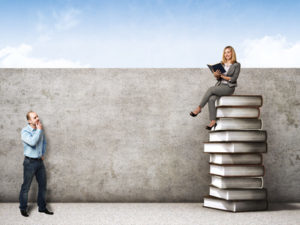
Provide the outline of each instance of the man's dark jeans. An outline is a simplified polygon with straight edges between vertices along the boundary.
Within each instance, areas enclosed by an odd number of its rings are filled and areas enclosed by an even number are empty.
[[[46,194],[46,172],[44,164],[42,160],[37,160],[29,159],[25,157],[23,164],[24,169],[23,178],[23,183],[21,189],[19,198],[20,204],[19,208],[24,211],[27,207],[28,198],[28,194],[33,177],[35,176],[38,183],[38,198],[37,202],[38,206],[41,211],[45,210],[46,206],[45,196]]]

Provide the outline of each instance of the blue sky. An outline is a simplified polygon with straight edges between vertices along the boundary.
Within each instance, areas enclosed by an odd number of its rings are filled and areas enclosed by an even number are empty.
[[[300,47],[300,32],[298,28],[300,20],[300,1],[252,1],[240,0],[172,1],[97,1],[93,0],[79,1],[68,0],[52,1],[14,1],[0,0],[0,27],[1,31],[0,46],[0,67],[134,67],[197,67],[204,67],[208,63],[213,63],[220,60],[223,48],[227,45],[232,45],[236,50],[239,61],[246,67],[300,67],[300,61],[297,57]]]

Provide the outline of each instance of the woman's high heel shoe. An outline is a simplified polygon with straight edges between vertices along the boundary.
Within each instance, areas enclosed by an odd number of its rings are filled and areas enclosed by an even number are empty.
[[[217,126],[217,123],[214,124],[214,125],[210,127],[211,126],[206,126],[207,131],[208,130],[213,130],[211,129]]]
[[[201,112],[201,108],[200,111],[196,114],[192,111],[190,112],[190,116],[195,117]],[[199,108],[200,108],[200,107],[199,106]]]
[[[195,117],[199,114],[196,114],[192,112],[190,112],[190,116]]]

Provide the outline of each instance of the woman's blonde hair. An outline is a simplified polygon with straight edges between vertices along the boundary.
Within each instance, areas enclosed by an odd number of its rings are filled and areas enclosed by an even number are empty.
[[[228,60],[225,59],[225,51],[226,49],[230,49],[232,54],[231,61],[232,63],[236,63],[237,61],[236,54],[234,48],[231,46],[226,46],[223,51],[223,54],[221,63],[224,64],[226,64],[224,63]]]

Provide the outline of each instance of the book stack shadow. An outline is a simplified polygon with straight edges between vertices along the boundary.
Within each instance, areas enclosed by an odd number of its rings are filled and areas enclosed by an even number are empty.
[[[209,142],[204,142],[204,152],[211,154],[209,159],[210,167],[211,183],[209,189],[209,196],[204,196],[204,207],[234,212],[266,210],[268,206],[267,195],[267,191],[263,186],[263,178],[265,171],[262,154],[267,152],[267,135],[266,131],[262,130],[262,122],[260,118],[260,108],[263,102],[262,96],[250,95],[234,95],[230,96],[223,96],[216,100],[217,114],[217,124],[209,134]]]

